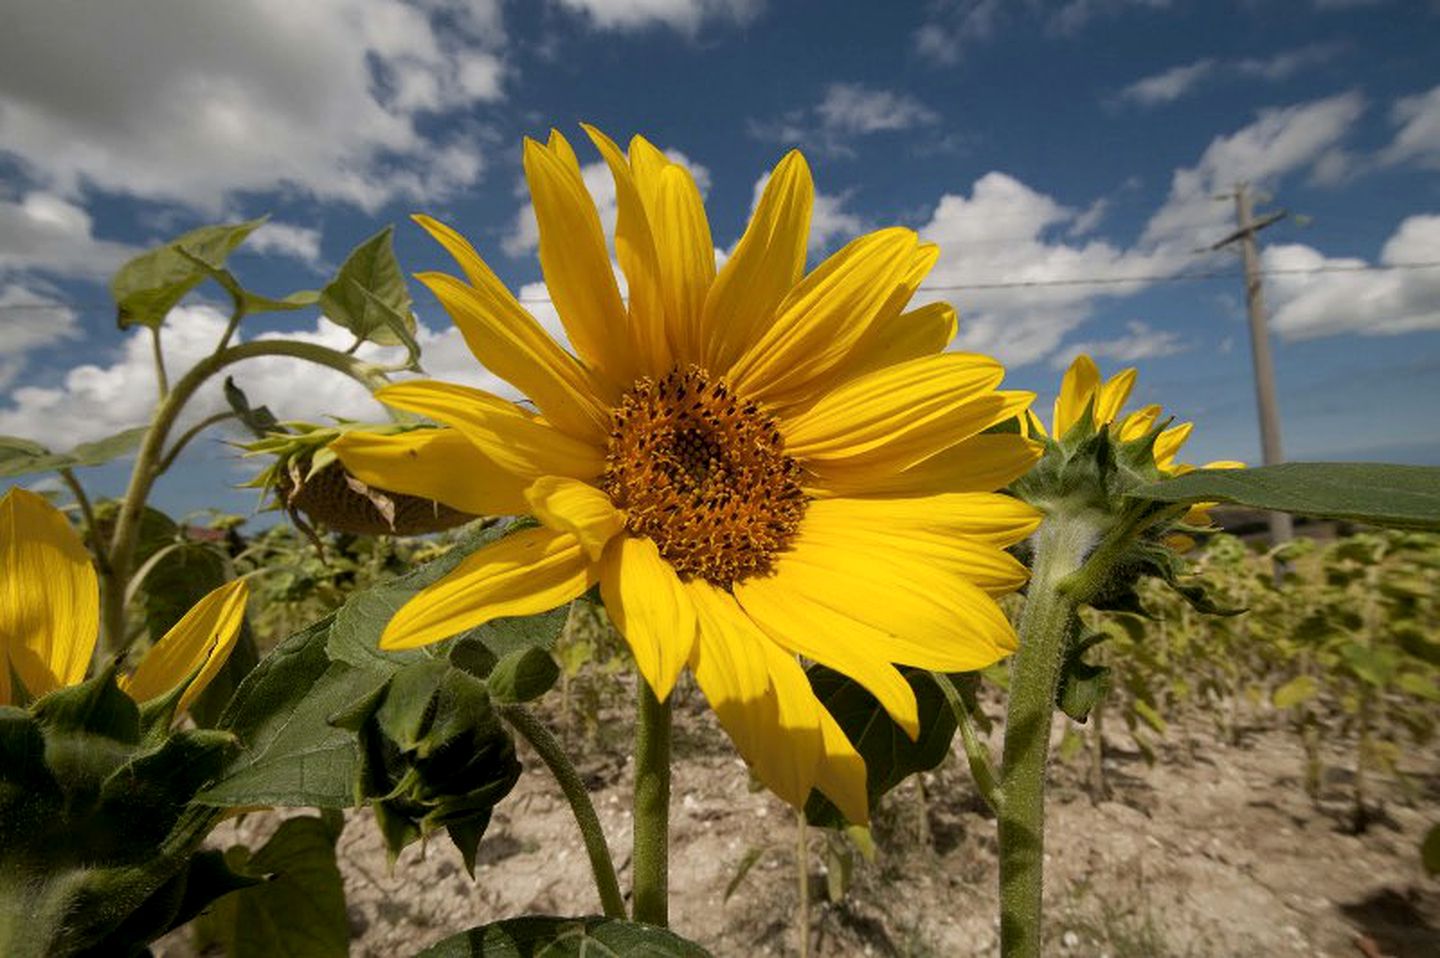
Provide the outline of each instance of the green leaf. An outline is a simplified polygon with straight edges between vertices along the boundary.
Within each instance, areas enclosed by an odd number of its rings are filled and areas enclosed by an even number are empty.
[[[1155,708],[1142,699],[1136,698],[1131,703],[1132,710],[1153,729],[1160,734],[1164,735],[1169,725]]]
[[[331,662],[325,651],[333,615],[285,640],[246,677],[220,719],[220,727],[234,732],[246,746],[228,761],[218,782],[197,797],[200,803],[223,806],[263,805],[349,807],[355,802],[354,787],[358,767],[357,746],[351,732],[329,725],[328,718],[372,693],[384,682],[386,676],[339,662]]]
[[[132,452],[140,445],[149,427],[142,426],[129,429],[105,438],[78,445],[67,453],[53,453],[37,443],[15,437],[0,437],[0,478],[13,478],[33,473],[101,465]]]
[[[621,920],[595,917],[569,918],[546,916],[525,916],[484,925],[446,939],[420,953],[417,958],[584,958],[709,958],[709,952],[663,928]]]
[[[1129,493],[1132,497],[1175,503],[1215,501],[1317,517],[1343,519],[1399,528],[1440,530],[1440,468],[1377,463],[1286,463],[1250,469],[1197,471],[1139,488]]]
[[[727,884],[721,902],[728,902],[745,878],[764,854],[765,848],[757,846],[751,846],[745,852],[737,865],[734,873]]]
[[[321,309],[330,320],[349,330],[359,338],[383,345],[405,345],[414,356],[418,350],[413,338],[415,326],[411,310],[412,301],[401,269],[393,251],[393,227],[388,226],[355,248],[349,255],[333,279],[321,292],[319,300]]]
[[[270,880],[237,891],[218,903],[206,923],[209,935],[224,945],[228,958],[342,958],[349,953],[349,933],[343,882],[335,860],[334,833],[321,818],[307,816],[286,820],[260,850],[251,857],[242,845],[228,850],[226,860],[237,872],[256,878],[270,876]]]
[[[1091,635],[1075,643],[1067,655],[1062,670],[1057,690],[1056,705],[1074,721],[1084,723],[1092,709],[1101,702],[1108,691],[1111,683],[1111,669],[1084,661],[1084,654],[1090,647],[1105,639],[1104,635]]]
[[[559,667],[551,655],[542,649],[531,647],[513,652],[499,659],[486,680],[492,699],[501,703],[524,703],[538,698],[550,689],[559,678]]]
[[[915,741],[891,719],[873,696],[849,677],[819,665],[811,665],[806,671],[815,693],[865,760],[869,802],[872,813],[880,797],[913,774],[933,769],[945,759],[956,730],[956,719],[934,678],[926,671],[914,669],[901,670],[917,695],[921,731]],[[831,802],[815,790],[807,801],[805,812],[811,825],[839,828],[849,824]]]
[[[1415,672],[1405,672],[1398,677],[1396,684],[1401,691],[1410,696],[1433,702],[1440,701],[1440,690],[1434,677]]]
[[[1430,876],[1440,875],[1440,824],[1436,824],[1429,829],[1421,845],[1421,855],[1423,866]]]
[[[202,273],[215,281],[229,293],[241,313],[247,315],[252,313],[292,311],[314,305],[319,301],[320,293],[315,290],[303,290],[292,293],[278,300],[246,290],[232,272],[223,267],[211,264],[181,244],[176,247],[177,252],[195,265]]]
[[[173,308],[206,277],[207,271],[197,260],[213,268],[221,268],[230,253],[264,222],[263,218],[240,223],[205,226],[189,232],[162,246],[139,255],[121,266],[111,283],[111,291],[118,307],[117,321],[121,330],[140,325],[157,328]]]
[[[252,407],[245,393],[234,381],[233,377],[227,376],[224,383],[224,393],[227,401],[241,423],[257,437],[262,439],[272,432],[281,432],[285,431],[275,416],[266,406]]]
[[[1272,695],[1272,703],[1276,709],[1289,709],[1306,702],[1315,697],[1319,691],[1319,683],[1314,677],[1307,675],[1299,675],[1277,688]]]

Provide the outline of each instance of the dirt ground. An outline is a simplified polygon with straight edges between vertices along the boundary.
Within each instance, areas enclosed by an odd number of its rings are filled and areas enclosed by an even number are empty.
[[[1223,956],[1336,956],[1430,958],[1440,955],[1440,880],[1424,876],[1417,851],[1425,830],[1440,818],[1440,751],[1433,747],[1405,758],[1409,790],[1386,782],[1381,818],[1360,836],[1348,832],[1344,743],[1334,743],[1322,806],[1315,809],[1300,785],[1301,753],[1282,729],[1255,729],[1239,747],[1225,746],[1184,725],[1172,728],[1158,764],[1150,768],[1121,735],[1110,739],[1106,773],[1111,799],[1095,804],[1082,787],[1080,769],[1058,764],[1053,768],[1047,843],[1047,954],[1078,958],[1219,958]],[[828,901],[823,834],[811,831],[812,955],[998,956],[996,823],[975,795],[964,762],[954,755],[939,769],[889,795],[875,816],[876,857],[857,865],[851,885],[838,902]],[[463,928],[524,913],[593,914],[600,909],[568,808],[540,762],[521,750],[528,772],[493,817],[473,883],[444,837],[406,850],[392,873],[368,812],[351,813],[339,845],[356,956],[404,956]],[[766,792],[752,791],[745,770],[698,701],[678,713],[672,804],[671,927],[721,956],[797,955],[798,831],[794,813]],[[623,716],[600,726],[608,736],[582,765],[626,886],[628,882],[629,773]],[[259,845],[278,818],[264,813],[222,826],[213,841]],[[171,936],[156,951],[172,958],[192,953],[183,937]],[[755,861],[727,899],[726,891],[748,857]]]

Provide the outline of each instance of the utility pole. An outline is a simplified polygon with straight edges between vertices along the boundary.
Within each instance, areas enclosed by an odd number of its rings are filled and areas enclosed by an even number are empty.
[[[1287,211],[1281,210],[1266,215],[1257,220],[1253,218],[1252,200],[1248,183],[1239,183],[1232,194],[1220,195],[1217,199],[1234,199],[1237,227],[1234,232],[1209,248],[1216,251],[1233,243],[1239,243],[1243,259],[1251,346],[1262,447],[1262,458],[1265,465],[1277,464],[1283,461],[1280,425],[1256,237],[1259,231],[1285,218]],[[1292,519],[1288,513],[1272,512],[1269,516],[1270,535],[1272,546],[1288,541],[1293,537]]]

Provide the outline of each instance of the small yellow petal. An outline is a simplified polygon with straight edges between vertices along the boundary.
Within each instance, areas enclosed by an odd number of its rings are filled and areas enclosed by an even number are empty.
[[[1099,372],[1092,358],[1083,354],[1076,357],[1062,378],[1061,388],[1054,405],[1053,430],[1056,440],[1061,439],[1080,418],[1093,397],[1100,384]]]
[[[557,476],[545,476],[536,480],[525,489],[525,496],[536,518],[553,530],[574,535],[591,559],[598,561],[607,543],[624,527],[624,516],[601,490],[585,482]]]
[[[1132,391],[1137,374],[1136,368],[1130,368],[1114,375],[1099,389],[1096,398],[1095,419],[1097,424],[1106,424],[1114,421]]]
[[[5,674],[0,680],[0,704],[10,701],[9,673],[12,668],[30,696],[36,697],[83,680],[88,668],[98,634],[98,581],[89,554],[67,518],[39,495],[14,486],[0,500],[0,663]]]
[[[638,670],[661,702],[667,699],[681,670],[689,659],[695,643],[696,615],[693,601],[672,567],[661,558],[654,542],[644,537],[619,536],[612,540],[606,549],[600,573],[601,595],[608,614],[632,650]]]
[[[1163,410],[1159,404],[1152,404],[1141,408],[1127,416],[1120,424],[1119,435],[1122,441],[1128,442],[1139,438],[1149,432],[1153,427]]]
[[[704,366],[714,375],[724,376],[735,362],[772,323],[778,305],[797,283],[804,269],[813,196],[813,185],[808,167],[802,155],[792,150],[775,168],[746,230],[716,278],[707,296],[701,326],[702,340],[706,350]]]
[[[460,431],[450,428],[437,428],[386,435],[355,430],[343,435],[328,447],[337,454],[346,470],[364,483],[384,490],[429,498],[471,515],[513,515],[525,512],[528,504],[522,493],[526,482],[482,454]]]
[[[541,527],[521,530],[486,546],[465,559],[454,570],[413,597],[390,619],[379,644],[386,649],[407,649],[432,644],[500,617],[528,615],[549,611],[581,595],[596,582],[596,569],[574,536]]]
[[[244,620],[248,589],[245,580],[232,580],[201,598],[142,658],[133,673],[122,678],[119,684],[136,702],[144,702],[167,694],[195,674],[180,699],[176,714],[186,710],[222,668],[234,647]]]
[[[453,427],[478,448],[481,454],[515,475],[532,480],[543,475],[556,475],[588,480],[600,475],[604,468],[604,455],[599,447],[573,438],[507,401],[478,389],[436,381],[413,381],[388,386],[376,391],[377,398],[389,405],[426,416]]]
[[[1155,465],[1163,472],[1171,471],[1174,467],[1174,460],[1180,448],[1188,438],[1193,430],[1193,423],[1183,423],[1177,426],[1162,431],[1155,440],[1153,448]]]

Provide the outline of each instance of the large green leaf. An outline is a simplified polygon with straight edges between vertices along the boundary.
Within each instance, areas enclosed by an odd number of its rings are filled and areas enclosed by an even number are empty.
[[[149,427],[140,426],[94,441],[77,445],[67,453],[53,453],[40,444],[17,437],[0,436],[0,478],[12,478],[35,473],[101,465],[134,451],[141,443]]]
[[[219,901],[204,922],[206,937],[224,946],[227,958],[341,958],[348,954],[349,933],[342,877],[335,860],[336,831],[322,818],[307,816],[286,820],[260,850],[252,855],[241,845],[228,850],[225,861],[237,872],[253,877],[271,879],[232,893]]]
[[[416,958],[582,958],[708,958],[709,952],[663,928],[620,920],[595,917],[569,918],[546,916],[525,916],[484,925],[446,939],[420,953]]]
[[[1306,463],[1300,462],[1237,470],[1201,470],[1139,488],[1129,493],[1132,497],[1164,502],[1187,503],[1217,501],[1323,518],[1344,519],[1397,528],[1440,530],[1440,468],[1378,463]]]
[[[815,664],[806,671],[815,693],[865,760],[869,801],[872,811],[881,796],[915,773],[937,767],[947,755],[956,729],[956,719],[933,676],[923,670],[903,669],[905,677],[916,693],[921,727],[918,738],[912,741],[906,732],[892,720],[872,695],[848,676]],[[836,807],[817,791],[812,793],[805,809],[808,820],[815,825],[838,828],[849,824]]]
[[[330,661],[325,650],[333,615],[286,639],[246,677],[221,718],[220,727],[236,733],[244,746],[227,764],[218,782],[196,798],[202,803],[224,806],[266,805],[344,807],[354,805],[358,749],[352,732],[330,726],[329,718],[376,691],[387,678],[384,674]]]
[[[405,345],[414,357],[419,351],[413,337],[415,326],[411,310],[412,301],[401,269],[393,251],[393,227],[387,227],[363,242],[352,251],[329,284],[321,292],[319,302],[322,310],[329,319],[354,333],[358,338],[384,345]]]
[[[111,282],[111,292],[118,306],[117,323],[122,330],[138,325],[158,327],[173,308],[208,275],[201,262],[215,269],[222,266],[230,253],[264,222],[263,218],[240,223],[205,226],[191,231],[164,245],[141,254],[122,265]]]

